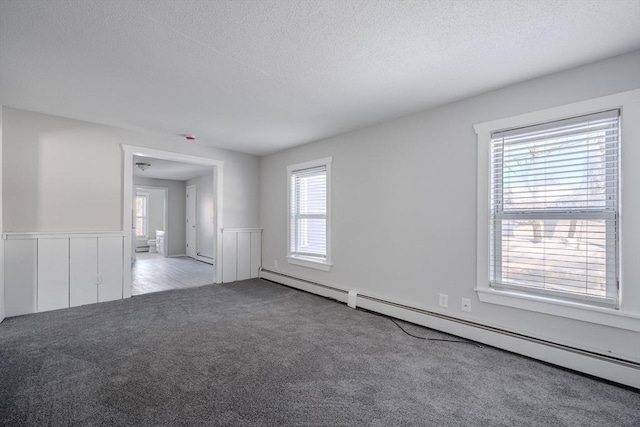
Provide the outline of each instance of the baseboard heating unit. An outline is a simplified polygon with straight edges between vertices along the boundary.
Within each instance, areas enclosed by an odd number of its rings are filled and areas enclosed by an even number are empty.
[[[356,306],[382,314],[488,345],[502,349],[624,385],[640,389],[640,363],[605,355],[486,325],[423,309],[357,292]],[[324,284],[267,269],[261,269],[260,278],[336,300],[347,304],[349,291],[332,285]]]

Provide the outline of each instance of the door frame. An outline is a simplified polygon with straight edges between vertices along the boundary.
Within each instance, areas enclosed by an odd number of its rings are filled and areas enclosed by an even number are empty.
[[[194,235],[195,242],[195,248],[194,252],[195,252],[193,259],[196,259],[198,254],[197,249],[197,242],[198,238],[197,237],[198,233],[197,222],[197,203],[198,191],[196,185],[187,185],[185,193],[187,197],[189,193],[189,189],[194,189],[196,196],[194,204],[194,211],[193,213],[194,217],[194,221],[196,225],[196,231]],[[188,246],[189,240],[189,224],[185,224],[186,229],[186,242]],[[186,211],[188,211],[190,201],[186,199]],[[190,257],[189,253],[190,251],[187,245],[186,252],[187,257]]]
[[[215,260],[212,279],[213,283],[222,283],[222,237],[223,211],[223,173],[224,161],[210,158],[155,149],[146,147],[121,144],[123,152],[123,189],[122,212],[122,229],[125,234],[124,245],[123,298],[131,298],[131,249],[131,231],[133,216],[133,160],[134,156],[149,157],[160,159],[208,166],[212,168],[214,211],[214,235],[212,251],[215,255]]]

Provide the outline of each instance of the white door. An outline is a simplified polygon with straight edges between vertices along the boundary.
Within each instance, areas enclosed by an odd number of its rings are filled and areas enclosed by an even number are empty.
[[[196,205],[197,195],[195,186],[188,186],[186,196],[186,255],[195,259],[197,254],[196,247],[196,234],[197,230],[196,225]]]

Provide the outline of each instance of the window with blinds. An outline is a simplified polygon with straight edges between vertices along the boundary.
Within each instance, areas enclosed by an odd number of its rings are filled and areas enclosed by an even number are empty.
[[[599,305],[618,306],[618,187],[619,109],[536,125],[491,133],[491,200],[490,279],[492,287],[547,295]]]
[[[326,260],[327,256],[327,165],[291,171],[290,176],[290,255],[321,260]]]

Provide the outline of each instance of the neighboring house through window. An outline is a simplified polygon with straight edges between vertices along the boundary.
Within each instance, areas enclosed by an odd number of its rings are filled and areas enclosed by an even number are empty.
[[[288,261],[291,263],[324,270],[329,270],[331,265],[330,250],[330,183],[331,157],[314,161],[290,166],[286,169],[288,173],[289,213],[289,238]]]

